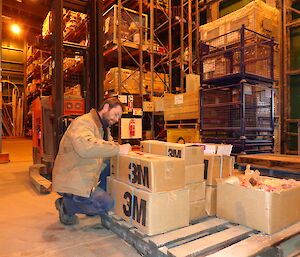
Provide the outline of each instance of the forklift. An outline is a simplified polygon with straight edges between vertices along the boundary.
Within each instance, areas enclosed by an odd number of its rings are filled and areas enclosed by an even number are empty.
[[[48,15],[51,33],[39,39],[38,44],[50,49],[52,58],[50,82],[50,90],[51,94],[46,96],[40,96],[33,100],[31,108],[32,116],[33,163],[29,168],[29,176],[32,183],[39,193],[47,193],[51,192],[51,184],[53,164],[59,147],[59,143],[64,133],[68,126],[74,118],[87,112],[92,108],[97,108],[104,98],[103,91],[103,49],[102,14],[102,1],[95,0],[87,1],[83,3],[76,1],[54,0],[52,2],[51,9]],[[63,9],[86,14],[87,16],[86,37],[88,44],[84,45],[77,43],[66,41],[63,36]],[[66,96],[65,89],[68,85],[66,80],[68,79],[64,71],[63,59],[70,56],[82,56],[83,60],[82,75],[77,83],[79,83],[82,97],[71,98],[73,96]]]

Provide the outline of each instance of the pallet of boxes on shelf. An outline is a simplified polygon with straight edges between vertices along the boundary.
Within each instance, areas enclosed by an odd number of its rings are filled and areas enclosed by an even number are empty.
[[[104,24],[104,45],[107,49],[113,45],[111,44],[118,44],[118,38],[119,28],[121,36],[120,41],[122,45],[134,48],[139,49],[140,41],[140,31],[139,12],[121,6],[121,17],[118,17],[118,9],[118,5],[114,5],[103,14]],[[148,15],[146,14],[142,14],[142,24],[143,30],[142,39],[142,43],[146,50],[145,42],[147,41]],[[118,18],[121,22],[118,28]]]
[[[133,68],[131,69],[126,69],[116,67],[112,68],[106,73],[104,83],[104,91],[109,92],[115,92],[133,94],[141,94],[140,89],[140,71]],[[169,83],[169,79],[167,74],[159,73],[154,73],[153,93],[155,94],[162,95],[166,87]],[[142,77],[143,90],[142,94],[147,94],[151,93],[151,72],[143,72]],[[121,73],[121,77],[120,90],[119,89],[119,72]]]
[[[260,0],[256,0],[251,2],[244,7],[238,10],[220,18],[212,22],[206,24],[199,27],[200,35],[200,39],[203,41],[210,41],[216,49],[235,44],[240,40],[240,35],[238,31],[243,25],[247,28],[260,34],[274,39],[277,44],[280,42],[280,12],[277,8],[272,7]],[[225,72],[224,67],[226,62],[228,62],[231,54],[227,52],[227,56],[218,56],[214,58],[207,59],[205,64],[207,72],[215,72],[216,74]],[[246,59],[249,58],[249,68],[251,72],[261,72],[261,62],[258,62],[257,65],[250,61],[255,57],[254,55],[261,56],[261,54],[265,55],[266,49],[260,47],[260,50],[250,44],[246,48]],[[279,80],[280,72],[280,62],[279,49],[276,48],[274,58],[274,75],[276,80]],[[220,37],[221,35],[225,35],[226,33],[230,33],[226,36]],[[219,39],[212,42],[210,40],[218,38]],[[237,53],[236,56],[232,56],[231,58],[238,58]],[[258,69],[254,70],[256,66],[257,68]]]
[[[195,90],[187,93],[177,94],[164,94],[164,112],[165,128],[167,131],[167,138],[169,142],[200,142],[199,126],[200,112],[199,91]]]
[[[218,80],[223,80],[223,77],[235,75],[238,76],[254,78],[263,78],[267,79],[271,82],[273,82],[274,74],[274,40],[248,29],[244,25],[238,29],[208,40],[201,42],[201,69],[202,73],[201,80],[201,84],[209,84],[213,83],[212,81]]]

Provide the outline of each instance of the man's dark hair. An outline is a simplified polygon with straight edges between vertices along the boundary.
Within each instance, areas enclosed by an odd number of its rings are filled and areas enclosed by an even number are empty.
[[[122,109],[122,111],[124,111],[122,103],[120,102],[118,98],[110,97],[112,98],[108,98],[104,100],[101,104],[99,108],[99,110],[100,112],[103,108],[105,104],[109,104],[109,109],[111,109],[117,107],[119,105]]]

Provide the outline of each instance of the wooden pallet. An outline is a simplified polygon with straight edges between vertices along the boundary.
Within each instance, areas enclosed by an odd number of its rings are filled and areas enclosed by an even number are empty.
[[[198,119],[194,119],[190,120],[179,120],[165,121],[165,126],[164,124],[165,129],[176,128],[188,128],[199,129],[200,126],[199,121]]]
[[[280,247],[276,247],[282,242],[300,233],[300,222],[272,235],[266,235],[255,230],[214,217],[208,217],[200,220],[196,223],[173,231],[149,237],[141,232],[133,226],[112,213],[102,217],[102,223],[105,227],[110,229],[119,236],[134,247],[142,256],[157,257],[209,256],[214,257],[230,257],[237,256],[239,257],[254,256],[261,252],[272,252],[272,256],[280,256]]]
[[[29,177],[32,184],[40,194],[46,194],[51,192],[52,185],[51,181],[50,181],[41,175],[42,174],[46,174],[46,166],[43,164],[34,164],[29,167]]]
[[[289,170],[289,171],[300,172],[300,156],[294,155],[269,154],[257,154],[255,155],[239,155],[237,158],[237,163],[240,164],[248,164],[259,165],[263,167],[276,168],[285,169],[285,168]]]

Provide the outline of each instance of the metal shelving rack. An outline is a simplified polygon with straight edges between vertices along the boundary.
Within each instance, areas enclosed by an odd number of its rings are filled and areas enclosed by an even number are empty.
[[[134,74],[138,74],[139,94],[143,102],[144,98],[152,100],[154,95],[160,96],[163,92],[159,94],[154,90],[155,80],[158,79],[164,84],[164,92],[170,92],[172,87],[172,67],[171,63],[172,53],[172,7],[172,0],[163,1],[159,0],[139,1],[138,0],[126,1],[119,0],[117,1],[104,1],[104,9],[108,9],[112,4],[117,4],[117,13],[116,26],[117,36],[113,43],[104,52],[104,59],[107,60],[106,69],[117,66],[118,70],[118,85],[117,90],[111,94],[107,94],[107,96],[114,96],[124,94],[131,94],[130,89],[126,89],[123,83],[132,76],[132,74],[128,77],[124,79],[122,75],[122,68],[129,65],[135,67]],[[122,38],[121,32],[122,16],[122,12],[125,12],[128,17],[132,20],[138,32],[139,37],[138,42],[134,44],[128,40]],[[143,79],[146,71],[151,72],[150,79],[150,87],[145,94],[145,88],[143,84]],[[149,113],[151,126],[151,132],[153,138],[154,136],[154,126],[155,112]],[[138,19],[133,19],[132,14],[138,15]],[[167,75],[157,75],[163,73]],[[119,142],[120,140],[120,130],[119,132]],[[164,35],[167,30],[167,36]]]
[[[242,26],[242,28],[225,34],[201,43],[201,68],[200,66],[201,75],[200,106],[201,120],[200,127],[203,141],[210,143],[226,143],[233,144],[233,153],[253,153],[272,152],[274,144],[273,140],[274,130],[274,94],[273,90],[274,74],[274,39],[267,37],[248,29]]]
[[[200,8],[200,0],[181,0],[180,17],[180,74],[180,86],[181,92],[184,92],[184,79],[186,74],[200,74],[199,63],[198,61],[200,53],[199,50],[199,43],[200,37],[199,33],[200,19],[200,12],[206,7]]]
[[[300,70],[293,70],[291,66],[291,29],[299,28],[300,24],[300,18],[293,19],[293,15],[300,15],[300,11],[292,7],[294,1],[290,0],[291,1],[281,1],[282,15],[283,18],[282,23],[282,56],[283,70],[281,71],[283,84],[281,86],[281,97],[282,102],[281,109],[282,117],[281,115],[282,133],[283,137],[282,144],[282,149],[283,153],[290,154],[300,154],[300,119],[293,119],[291,116],[291,76],[300,75]],[[296,151],[290,149],[289,145],[293,137],[298,137],[298,150]],[[291,132],[290,127],[294,126],[296,131]]]

